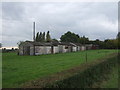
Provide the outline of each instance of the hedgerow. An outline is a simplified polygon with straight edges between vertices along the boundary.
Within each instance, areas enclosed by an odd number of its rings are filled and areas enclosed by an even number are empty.
[[[112,58],[111,58],[107,60],[106,60],[103,62],[93,66],[82,72],[80,72],[77,74],[73,76],[60,81],[58,81],[52,84],[46,85],[46,88],[86,88],[90,87],[96,82],[100,82],[102,80],[107,78],[107,76],[110,72],[113,67],[115,67],[116,64],[117,66],[117,59],[118,58],[114,57]]]

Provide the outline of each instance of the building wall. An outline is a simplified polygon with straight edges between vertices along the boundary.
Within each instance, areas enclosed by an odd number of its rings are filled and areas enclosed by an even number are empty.
[[[52,50],[52,46],[35,46],[35,55],[47,54],[51,54],[52,52],[55,53],[63,53],[70,52],[74,51],[74,52],[78,51],[82,51],[86,50],[86,47],[84,45],[80,46],[73,46],[63,45],[59,45],[57,46],[53,46],[53,48]],[[32,44],[28,43],[23,43],[25,44],[21,44],[19,47],[19,55],[24,55],[24,52],[29,51],[27,48],[28,47],[30,47],[30,51],[29,55],[34,55],[34,46]]]
[[[30,55],[34,55],[34,47],[32,45],[30,48]]]
[[[35,55],[39,55],[43,54],[43,47],[37,46],[35,46]]]
[[[63,53],[63,45],[58,45],[59,51],[59,53]]]
[[[63,53],[65,53],[69,51],[69,50],[68,46],[64,45],[63,46]]]
[[[73,48],[72,46],[73,52],[77,51],[77,47],[73,46]]]
[[[45,49],[46,52],[43,54],[51,54],[51,46],[45,46],[46,51]]]
[[[80,51],[81,50],[80,46],[77,46],[77,51]]]
[[[47,54],[51,54],[51,46],[35,46],[35,55]]]
[[[58,46],[54,46],[53,49],[54,49],[53,52],[55,53],[59,53],[59,47]]]
[[[68,46],[68,52],[72,52],[72,46]]]
[[[81,46],[81,51],[82,51],[86,50],[85,46]]]
[[[23,46],[19,46],[19,55],[23,55]]]

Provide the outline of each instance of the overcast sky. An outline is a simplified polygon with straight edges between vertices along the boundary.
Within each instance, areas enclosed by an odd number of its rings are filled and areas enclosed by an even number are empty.
[[[6,3],[2,3],[2,43],[4,47],[8,47],[17,46],[17,42],[22,41],[28,40],[32,40],[33,36],[32,35],[32,25],[34,20],[36,23],[36,32],[40,31],[43,32],[45,31],[46,33],[49,29],[52,38],[54,38],[59,39],[61,35],[63,35],[65,32],[70,31],[80,35],[81,36],[85,35],[87,37],[92,40],[98,39],[103,40],[108,38],[111,39],[116,37],[118,31],[117,26],[118,28],[118,21],[117,23],[118,17],[118,3],[116,2],[87,2],[65,3],[60,2],[54,3],[56,2],[51,3],[45,2],[46,3],[40,2],[36,3],[30,2],[23,3],[19,2],[4,2]]]

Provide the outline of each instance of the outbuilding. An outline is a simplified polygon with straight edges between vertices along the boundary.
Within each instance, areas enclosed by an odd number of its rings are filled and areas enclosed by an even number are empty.
[[[27,41],[20,43],[19,47],[19,51],[18,54],[21,55],[34,55],[49,54],[61,53],[72,52],[81,51],[86,50],[86,47],[85,46],[80,44],[81,43],[72,43],[68,42],[70,43],[64,42],[38,42],[30,41]]]
[[[55,53],[59,53],[58,46],[58,44],[56,43],[45,43],[41,42],[43,43],[39,42],[27,41],[23,42],[19,45],[19,55],[35,55],[48,54]]]

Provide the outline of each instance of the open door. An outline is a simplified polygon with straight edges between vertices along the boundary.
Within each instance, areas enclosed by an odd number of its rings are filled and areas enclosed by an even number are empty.
[[[23,46],[24,52],[23,51],[24,55],[30,55],[30,46],[25,46],[24,48]]]
[[[51,51],[52,55],[54,52],[54,48],[55,47],[51,46]]]

